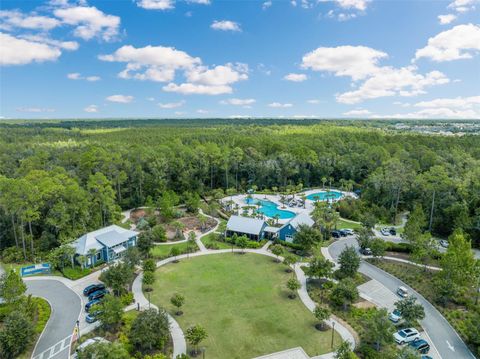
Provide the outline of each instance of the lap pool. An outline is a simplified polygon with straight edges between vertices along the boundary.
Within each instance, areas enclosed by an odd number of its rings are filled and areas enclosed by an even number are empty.
[[[337,191],[328,191],[330,192],[324,191],[320,191],[307,195],[306,197],[308,200],[315,201],[335,200],[340,198],[344,195],[341,192]]]
[[[259,204],[260,208],[256,211],[268,217],[273,218],[277,215],[279,219],[289,219],[295,217],[296,215],[295,213],[287,210],[278,209],[278,205],[273,202],[267,200],[263,200],[254,198],[246,198],[244,202],[250,205],[255,205]]]

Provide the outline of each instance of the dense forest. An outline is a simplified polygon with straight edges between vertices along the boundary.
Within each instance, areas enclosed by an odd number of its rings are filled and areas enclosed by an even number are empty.
[[[62,243],[69,242],[85,232],[119,220],[121,210],[156,202],[163,192],[173,189],[182,199],[194,192],[208,198],[214,190],[222,189],[226,193],[242,192],[247,189],[289,191],[302,188],[327,186],[358,191],[361,199],[342,208],[342,215],[358,220],[366,213],[383,222],[392,222],[398,214],[420,203],[429,221],[427,229],[437,236],[448,236],[458,227],[469,235],[476,246],[480,245],[480,140],[476,135],[445,136],[393,130],[390,123],[360,121],[218,120],[145,120],[11,122],[0,125],[0,249],[17,246],[26,257],[32,257]]]

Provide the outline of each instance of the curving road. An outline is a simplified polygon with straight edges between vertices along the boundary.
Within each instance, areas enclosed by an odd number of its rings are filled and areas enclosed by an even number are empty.
[[[391,291],[395,294],[398,286],[405,286],[417,299],[423,306],[425,310],[425,319],[420,322],[443,359],[470,359],[475,358],[468,348],[448,322],[435,307],[422,296],[406,284],[397,278],[374,266],[364,261],[363,260],[358,271],[367,276],[380,282]],[[335,261],[346,246],[353,246],[358,248],[358,244],[355,238],[351,237],[346,239],[338,240],[327,248],[330,254]]]
[[[50,303],[51,309],[51,315],[49,320],[35,347],[32,359],[68,359],[70,355],[70,347],[73,331],[81,310],[81,301],[78,295],[66,286],[60,281],[56,280],[32,278],[25,280],[28,294],[46,299]]]

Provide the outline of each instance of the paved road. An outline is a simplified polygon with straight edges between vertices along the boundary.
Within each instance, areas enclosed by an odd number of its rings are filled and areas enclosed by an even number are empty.
[[[36,345],[33,355],[33,359],[69,359],[71,337],[81,309],[81,301],[77,294],[76,294],[59,281],[53,280],[39,280],[27,280],[27,293],[36,296],[44,298],[49,302],[52,308],[51,316],[45,328]]]
[[[359,271],[367,276],[380,282],[391,291],[395,293],[397,288],[401,286],[407,287],[412,295],[416,296],[419,302],[424,306],[425,312],[425,319],[421,323],[439,352],[443,359],[470,359],[475,358],[468,348],[448,322],[433,305],[429,303],[426,299],[403,282],[395,277],[372,265],[366,262],[362,261]],[[346,239],[334,242],[328,249],[331,256],[336,259],[347,245],[351,245],[359,247],[354,237],[350,237]]]

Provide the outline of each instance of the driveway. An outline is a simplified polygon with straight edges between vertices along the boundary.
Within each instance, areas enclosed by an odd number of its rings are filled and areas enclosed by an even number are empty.
[[[27,290],[28,294],[46,299],[50,303],[51,309],[51,316],[35,347],[32,359],[69,359],[72,334],[81,310],[81,301],[78,295],[60,281],[47,279],[35,279],[26,280]]]
[[[362,261],[359,272],[381,283],[393,293],[395,293],[397,288],[401,286],[407,287],[411,294],[417,297],[418,302],[424,306],[425,312],[425,319],[420,322],[443,359],[470,359],[475,358],[468,348],[448,322],[434,306],[418,293],[399,279],[366,262]],[[331,256],[336,260],[346,245],[352,245],[358,248],[357,240],[353,237],[334,242],[328,249]]]

